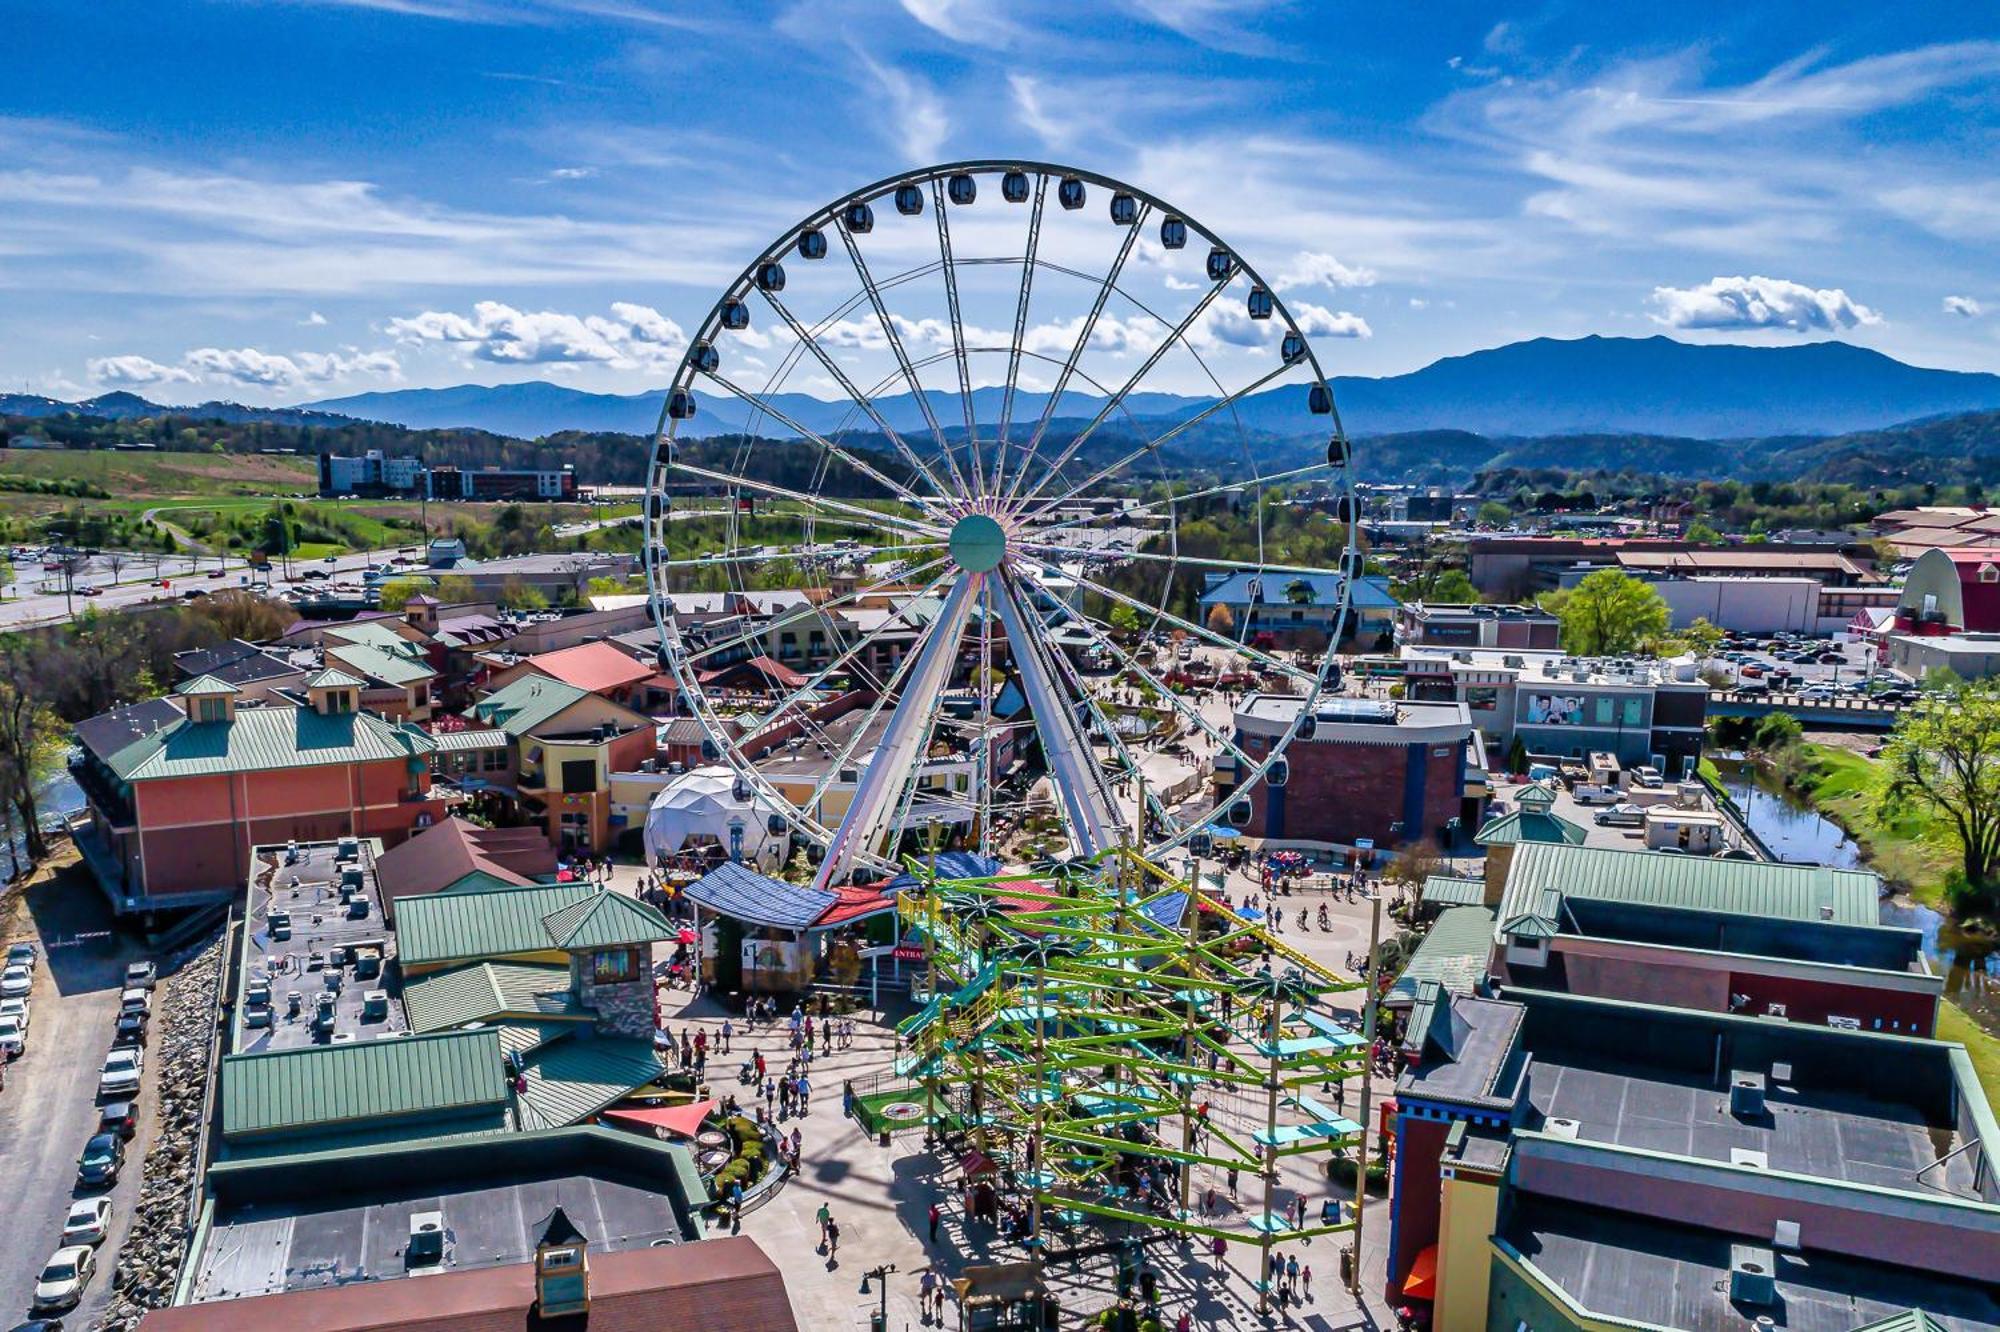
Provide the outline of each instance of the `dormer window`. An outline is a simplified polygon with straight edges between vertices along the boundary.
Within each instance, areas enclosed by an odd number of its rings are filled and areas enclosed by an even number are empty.
[[[1977,570],[1977,579],[1980,583],[1987,584],[2000,582],[2000,567],[1990,562],[1980,564]]]
[[[201,722],[215,722],[228,720],[230,716],[229,701],[226,697],[201,697],[196,699],[196,721]]]

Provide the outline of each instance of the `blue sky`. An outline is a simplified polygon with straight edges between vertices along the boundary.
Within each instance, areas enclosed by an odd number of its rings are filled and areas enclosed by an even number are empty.
[[[850,188],[931,160],[1014,155],[1076,163],[1138,184],[1188,209],[1312,311],[1315,349],[1329,373],[1386,374],[1522,337],[1606,334],[1775,343],[1839,336],[1925,365],[2000,370],[2000,12],[1983,6],[1784,3],[1672,6],[1241,3],[1236,0],[904,0],[681,4],[658,0],[312,0],[100,6],[32,2],[10,6],[10,61],[0,116],[0,386],[67,397],[126,387],[165,401],[290,402],[381,388],[546,378],[593,390],[634,392],[666,382],[682,342],[740,266],[801,215]]]

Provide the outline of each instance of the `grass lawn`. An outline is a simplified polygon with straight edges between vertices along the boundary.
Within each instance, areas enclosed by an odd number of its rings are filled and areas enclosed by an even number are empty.
[[[156,453],[101,450],[20,450],[10,451],[8,470],[16,475],[53,480],[81,480],[101,487],[117,497],[209,497],[311,493],[317,486],[316,464],[311,458],[252,454]]]
[[[1979,1081],[1991,1106],[2000,1109],[2000,1038],[1984,1031],[1964,1011],[1947,1001],[1940,1005],[1937,1028],[1937,1039],[1961,1043],[1965,1046],[1972,1061]]]
[[[1927,905],[1940,906],[1943,882],[1960,861],[1955,835],[1922,811],[1906,810],[1886,820],[1876,808],[1872,794],[1876,762],[1845,748],[1805,743],[1806,764],[1801,794],[1819,811],[1842,826],[1860,844],[1872,867],[1883,877]]]

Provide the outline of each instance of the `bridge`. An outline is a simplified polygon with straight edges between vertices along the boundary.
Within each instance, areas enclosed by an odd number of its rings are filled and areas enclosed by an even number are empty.
[[[1903,710],[1902,706],[1851,698],[1809,699],[1786,693],[1746,696],[1727,690],[1710,690],[1707,709],[1709,717],[1762,717],[1775,712],[1786,712],[1807,727],[1844,730],[1889,730]]]

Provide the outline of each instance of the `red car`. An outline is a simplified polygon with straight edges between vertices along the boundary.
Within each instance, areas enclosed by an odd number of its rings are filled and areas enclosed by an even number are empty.
[[[1764,667],[1754,664],[1747,664],[1739,667],[1739,675],[1744,678],[1756,679],[1761,677],[1765,674]]]

